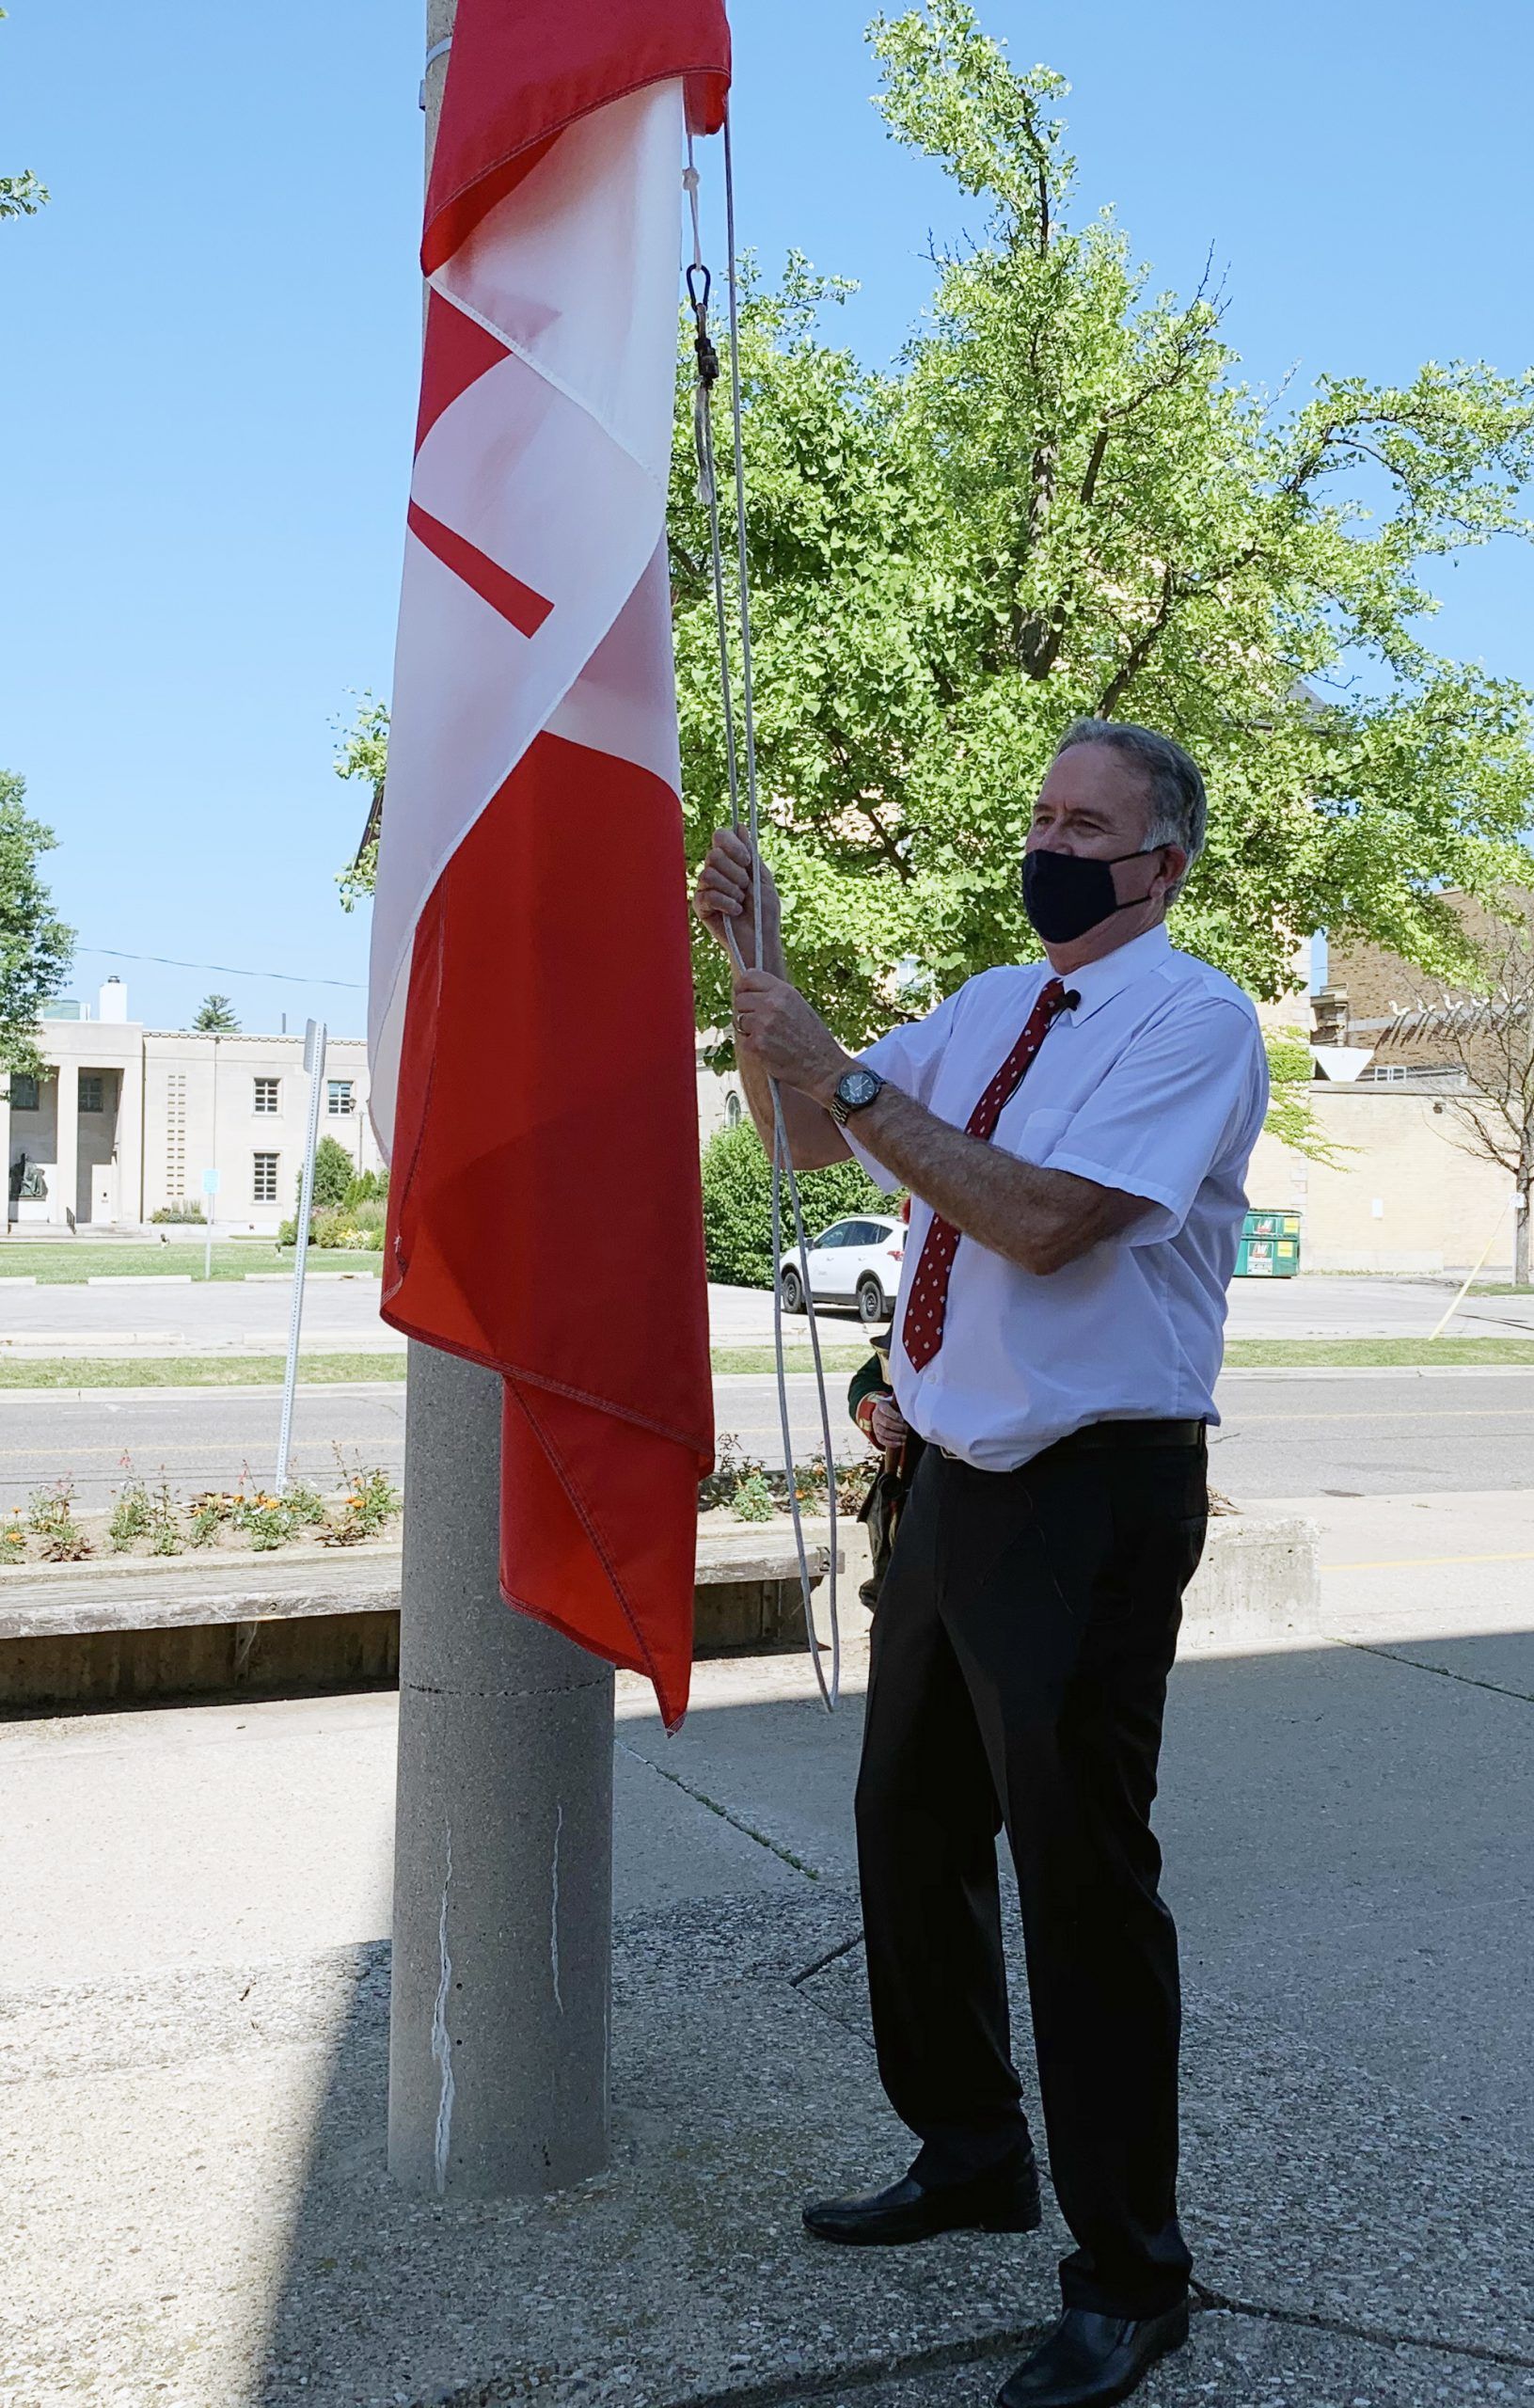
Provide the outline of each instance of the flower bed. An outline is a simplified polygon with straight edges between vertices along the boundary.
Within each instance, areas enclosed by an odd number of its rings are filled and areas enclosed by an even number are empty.
[[[735,1434],[726,1433],[718,1436],[715,1470],[699,1485],[700,1516],[710,1516],[723,1509],[734,1521],[765,1522],[791,1513],[788,1477],[784,1470],[767,1467],[762,1460],[745,1451]],[[795,1465],[795,1491],[802,1513],[824,1513],[829,1506],[827,1466],[824,1451],[819,1450]],[[866,1492],[874,1458],[865,1456],[836,1465],[837,1512],[855,1514]]]
[[[342,1472],[342,1485],[325,1494],[308,1481],[292,1481],[280,1497],[248,1480],[230,1491],[203,1491],[184,1499],[174,1497],[165,1481],[154,1487],[130,1471],[107,1513],[76,1512],[72,1481],[65,1481],[35,1493],[27,1508],[14,1508],[0,1524],[0,1569],[40,1563],[68,1563],[103,1557],[174,1557],[196,1551],[266,1554],[296,1542],[341,1547],[395,1534],[402,1500],[385,1471],[357,1465]]]

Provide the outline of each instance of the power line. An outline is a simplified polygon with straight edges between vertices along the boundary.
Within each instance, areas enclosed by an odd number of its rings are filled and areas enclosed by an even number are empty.
[[[208,972],[229,976],[262,979],[307,986],[320,985],[355,991],[366,991],[365,983],[258,970],[134,953],[79,944],[76,951],[104,958]]]

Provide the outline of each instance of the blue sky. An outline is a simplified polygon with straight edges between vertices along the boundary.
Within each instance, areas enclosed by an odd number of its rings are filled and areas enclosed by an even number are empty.
[[[36,166],[55,196],[38,220],[0,230],[0,338],[6,359],[0,517],[7,604],[0,664],[0,764],[26,774],[32,805],[60,836],[50,876],[82,943],[73,990],[89,996],[110,969],[127,977],[134,1016],[175,1026],[211,987],[229,992],[249,1029],[322,1009],[341,1034],[362,1029],[366,929],[335,904],[333,876],[354,844],[363,799],[331,774],[332,721],[350,715],[350,689],[387,689],[417,360],[420,8],[387,0],[327,0],[305,18],[164,0],[151,17],[98,0],[15,0],[0,34],[0,165]],[[1323,370],[1404,378],[1423,357],[1482,356],[1510,372],[1534,358],[1523,118],[1534,81],[1534,14],[1524,0],[1489,0],[1456,15],[1409,0],[1233,9],[1222,0],[1083,0],[1052,11],[991,0],[981,13],[1024,63],[1041,57],[1067,75],[1082,209],[1111,199],[1160,284],[1191,285],[1210,247],[1229,280],[1228,335],[1257,382]],[[875,359],[894,350],[930,286],[922,249],[960,217],[940,176],[890,145],[873,110],[862,9],[836,0],[735,0],[740,230],[771,271],[790,243],[864,287],[843,319],[848,340]],[[1509,545],[1445,571],[1435,642],[1534,680],[1534,557]],[[85,948],[230,966],[179,971]]]

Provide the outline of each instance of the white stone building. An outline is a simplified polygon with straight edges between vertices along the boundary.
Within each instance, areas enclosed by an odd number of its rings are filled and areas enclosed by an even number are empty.
[[[155,1031],[130,1021],[124,984],[113,977],[103,986],[94,1017],[73,1005],[55,1005],[40,1024],[36,1040],[47,1069],[40,1080],[10,1073],[8,1099],[0,1094],[0,1157],[7,1164],[10,1227],[136,1229],[165,1207],[204,1204],[204,1173],[218,1174],[212,1217],[221,1230],[273,1232],[294,1212],[307,1127],[308,1083],[303,1068],[304,1036]],[[361,1171],[382,1167],[365,1111],[368,1088],[366,1048],[361,1039],[331,1038],[326,1054],[320,1130],[343,1143]]]

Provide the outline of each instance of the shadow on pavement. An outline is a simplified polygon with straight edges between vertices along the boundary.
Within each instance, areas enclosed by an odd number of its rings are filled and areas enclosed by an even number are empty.
[[[1190,2350],[1147,2384],[1143,2400],[1232,2408],[1368,2400],[1378,2408],[1526,2396],[1534,2363],[1527,2057],[1528,1633],[1442,1641],[1440,1664],[1332,1647],[1179,1666],[1170,1706],[1161,1827],[1182,1937],[1187,2000],[1184,2212],[1210,2305]],[[879,2094],[868,2036],[845,1813],[821,1812],[818,1855],[806,1853],[783,1770],[822,1750],[849,1782],[857,1717],[808,1737],[810,1708],[782,1701],[701,1709],[669,1749],[642,1716],[621,1735],[704,1802],[795,1836],[804,1871],[620,1919],[614,2006],[614,2153],[605,2177],[550,2199],[447,2209],[403,2196],[384,2167],[387,1951],[358,1951],[328,2049],[274,2050],[251,2181],[278,2181],[285,2131],[296,2201],[273,2270],[265,2368],[245,2397],[265,2408],[451,2400],[468,2408],[530,2398],[631,2402],[836,2398],[982,2400],[1022,2337],[1052,2314],[1059,2221],[1027,2242],[964,2236],[878,2257],[814,2248],[798,2223],[803,2196],[884,2178],[903,2162],[903,2140]],[[626,1818],[621,1847],[645,1846],[643,1813]]]

